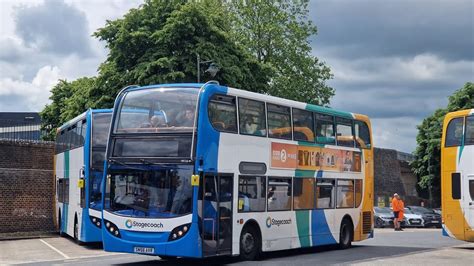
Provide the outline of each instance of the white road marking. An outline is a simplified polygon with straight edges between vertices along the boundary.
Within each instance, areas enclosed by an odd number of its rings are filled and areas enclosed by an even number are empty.
[[[71,258],[56,248],[45,241],[41,239],[39,239],[40,241],[49,247],[56,252],[62,256],[66,259],[67,259]]]

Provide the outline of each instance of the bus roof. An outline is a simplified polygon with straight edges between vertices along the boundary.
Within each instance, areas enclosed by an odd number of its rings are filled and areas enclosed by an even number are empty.
[[[111,109],[88,109],[88,110],[82,113],[70,120],[66,122],[58,128],[56,132],[66,129],[70,126],[74,125],[76,123],[80,120],[84,119],[87,116],[88,112],[95,113],[112,113],[113,110]]]
[[[445,120],[453,118],[453,117],[466,116],[470,114],[474,114],[474,109],[463,109],[465,110],[460,110],[452,112],[447,113],[445,117]]]
[[[354,119],[356,115],[360,117],[368,119],[366,115],[352,113],[350,112],[334,109],[329,107],[325,107],[287,99],[253,92],[220,85],[216,83],[208,84],[218,86],[225,87],[229,89],[233,92],[237,92],[238,96],[246,97],[259,100],[273,103],[277,104],[288,105],[294,107],[305,105],[304,109],[315,112],[332,115],[340,117]],[[127,88],[126,91],[132,91],[145,89],[169,87],[192,88],[198,89],[202,87],[206,83],[171,83],[169,84],[159,84],[143,86],[138,86]]]

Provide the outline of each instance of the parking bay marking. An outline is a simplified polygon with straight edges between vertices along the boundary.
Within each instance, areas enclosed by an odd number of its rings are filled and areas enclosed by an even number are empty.
[[[66,259],[67,259],[71,258],[65,254],[50,244],[45,241],[41,239],[39,239],[40,241],[49,247],[56,252],[62,256]]]

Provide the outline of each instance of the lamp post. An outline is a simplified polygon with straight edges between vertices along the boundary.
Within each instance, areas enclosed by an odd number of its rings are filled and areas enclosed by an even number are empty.
[[[197,53],[196,52],[197,58],[197,83],[200,83],[200,66],[201,64],[205,64],[212,63],[208,66],[210,67],[204,72],[210,72],[208,73],[212,76],[210,77],[214,77],[220,69],[219,68],[212,60],[202,61],[201,62],[200,55]]]

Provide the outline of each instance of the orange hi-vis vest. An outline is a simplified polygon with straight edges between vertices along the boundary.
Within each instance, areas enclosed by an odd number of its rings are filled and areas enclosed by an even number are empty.
[[[398,198],[393,198],[392,203],[392,208],[394,212],[398,212],[403,211],[403,206],[404,208],[403,204],[404,205],[402,201],[397,199]]]

